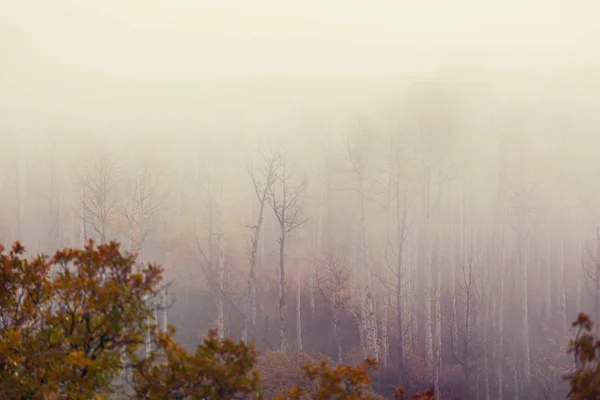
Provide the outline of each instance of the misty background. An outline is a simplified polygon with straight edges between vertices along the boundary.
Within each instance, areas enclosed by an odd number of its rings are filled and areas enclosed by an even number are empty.
[[[259,351],[281,349],[280,283],[286,287],[288,351],[319,351],[336,361],[355,362],[369,353],[385,364],[376,384],[381,394],[399,382],[420,389],[434,385],[441,394],[491,398],[560,398],[570,361],[564,358],[571,322],[581,310],[600,320],[600,185],[600,26],[597,22],[600,6],[595,1],[302,1],[66,1],[0,0],[0,243],[23,242],[30,253],[51,252],[60,247],[82,245],[85,236],[100,241],[115,239],[146,262],[163,264],[171,281],[169,322],[177,326],[182,344],[191,349],[209,328],[239,338],[246,335],[251,228],[258,217],[259,205],[251,176],[266,165],[262,155],[279,154],[294,171],[291,182],[302,187],[298,206],[302,224],[290,232],[284,267],[280,263],[280,228],[268,200],[258,246],[255,325],[244,339],[256,338]]]

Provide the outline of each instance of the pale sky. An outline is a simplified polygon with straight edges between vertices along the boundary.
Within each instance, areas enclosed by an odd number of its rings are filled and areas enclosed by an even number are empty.
[[[0,0],[0,113],[25,121],[38,114],[60,126],[64,121],[59,115],[82,124],[93,120],[94,129],[131,130],[144,120],[157,120],[146,131],[172,129],[229,124],[231,130],[260,120],[266,130],[278,117],[287,119],[314,109],[350,114],[380,96],[386,87],[415,80],[433,78],[500,81],[506,79],[598,79],[600,43],[599,1],[494,1],[440,0],[300,1],[104,0]]]

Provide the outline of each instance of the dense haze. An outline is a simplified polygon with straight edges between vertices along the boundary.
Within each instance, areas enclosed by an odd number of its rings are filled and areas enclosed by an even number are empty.
[[[170,285],[168,317],[186,347],[193,347],[210,328],[241,339],[255,338],[259,350],[318,351],[338,362],[357,362],[367,355],[383,363],[374,388],[385,394],[399,382],[411,388],[433,387],[444,396],[465,395],[472,399],[562,398],[565,388],[562,377],[572,366],[565,354],[571,322],[580,310],[600,321],[600,112],[600,7],[595,1],[353,1],[349,2],[203,1],[66,1],[0,0],[0,243],[21,240],[31,254],[82,244],[85,236],[98,241],[117,239],[126,250],[138,252],[141,262],[155,261],[165,266]],[[264,186],[268,159],[274,159],[272,191]],[[261,194],[264,199],[264,224],[259,220]],[[289,204],[287,216],[281,216],[281,204]],[[285,201],[283,175],[289,187]]]

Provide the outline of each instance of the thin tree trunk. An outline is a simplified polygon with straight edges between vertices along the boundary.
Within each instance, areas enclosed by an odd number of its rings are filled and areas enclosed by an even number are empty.
[[[166,285],[163,292],[162,301],[162,309],[163,307],[162,314],[162,331],[167,333],[168,329],[168,289]],[[164,281],[168,283],[166,274],[165,272],[165,277]]]
[[[435,351],[434,368],[434,388],[436,400],[439,400],[441,391],[440,380],[442,365],[442,343],[441,314],[441,282],[442,278],[441,257],[441,245],[440,234],[443,222],[441,216],[440,216],[438,221],[440,225],[438,228],[437,241],[437,253],[435,267],[432,263],[432,269],[435,268],[434,287],[434,296],[433,296],[435,316],[435,340],[434,347]],[[440,185],[438,195],[441,199],[442,192]]]
[[[378,360],[377,341],[377,333],[374,302],[372,287],[371,268],[370,264],[367,229],[367,224],[365,208],[364,182],[362,175],[359,178],[360,212],[361,246],[362,260],[366,282],[364,289],[365,293],[365,300],[366,316],[365,320],[366,334],[366,343],[370,354],[374,359]]]
[[[244,324],[242,336],[243,340],[249,340],[249,335],[256,336],[256,271],[258,260],[258,254],[260,246],[262,242],[261,238],[263,232],[262,227],[264,219],[264,208],[266,201],[266,190],[260,199],[259,208],[259,212],[256,224],[252,233],[251,240],[252,245],[250,259],[250,264],[247,294],[247,300],[245,306],[246,311],[244,318]]]
[[[552,289],[551,285],[552,273],[552,258],[551,245],[552,247],[551,239],[552,239],[550,234],[551,230],[549,225],[548,229],[547,248],[546,267],[544,273],[544,287],[545,291],[544,296],[544,312],[547,324],[548,323],[549,325],[552,321]],[[560,292],[559,295],[560,298]]]
[[[528,388],[530,381],[530,357],[529,334],[528,300],[528,253],[529,247],[527,237],[525,237],[525,243],[522,244],[521,255],[521,304],[520,304],[522,320],[521,333],[521,337],[523,348],[523,378],[525,387]]]
[[[382,330],[382,364],[383,368],[387,370],[389,357],[388,348],[388,326],[389,312],[388,297],[386,292],[382,298],[383,306],[382,304],[383,310],[383,315],[381,324]]]
[[[403,356],[405,357],[407,352],[412,354],[415,350],[414,343],[412,323],[413,319],[413,312],[410,298],[415,297],[414,287],[414,277],[412,253],[410,238],[407,236],[405,240],[405,246],[407,254],[404,269],[406,277],[404,280],[405,290],[403,291],[402,302],[402,323],[403,327],[401,331],[403,336]]]
[[[303,348],[302,339],[302,329],[301,306],[301,302],[300,267],[298,257],[297,247],[297,243],[295,240],[294,247],[294,252],[296,268],[296,328],[297,346],[298,352],[302,352]]]
[[[500,206],[501,208],[499,218],[500,222],[499,243],[500,248],[498,250],[497,263],[496,267],[498,271],[498,311],[497,315],[498,323],[498,337],[497,342],[496,365],[498,396],[498,400],[503,400],[503,394],[504,382],[503,378],[504,340],[504,311],[505,283],[506,255],[505,232],[505,216],[504,197],[501,193],[500,200]]]
[[[560,243],[560,248],[559,271],[559,313],[562,323],[561,330],[564,338],[568,338],[568,332],[569,322],[566,307],[565,270],[565,239],[563,234],[561,232]]]
[[[597,230],[597,245],[596,254],[594,262],[595,274],[593,279],[595,287],[594,297],[595,307],[595,320],[600,322],[600,226]],[[595,333],[597,337],[600,335],[600,324],[595,324]]]
[[[85,245],[85,243],[88,238],[87,221],[87,194],[84,186],[83,185],[82,190],[82,205],[81,203],[82,209],[82,225],[81,223],[82,231],[82,241]]]
[[[410,324],[412,332],[411,334],[413,342],[412,345],[413,352],[416,352],[419,347],[419,302],[418,289],[420,289],[418,283],[418,268],[419,262],[418,241],[414,239],[413,252],[414,256],[413,257],[411,273],[411,299],[411,319]]]
[[[430,167],[427,167],[425,183],[425,234],[424,252],[425,268],[424,290],[425,292],[425,310],[424,314],[425,320],[425,348],[426,362],[429,367],[430,371],[433,371],[434,357],[433,349],[434,323],[432,317],[432,305],[433,288],[432,284],[433,278],[431,247],[430,198],[430,188],[431,174]]]
[[[395,206],[396,210],[396,234],[397,238],[396,261],[396,268],[397,284],[396,299],[398,334],[398,369],[400,385],[404,384],[405,369],[404,336],[405,323],[404,319],[405,307],[405,297],[404,292],[405,280],[405,269],[403,264],[404,242],[406,235],[406,225],[407,199],[405,194],[402,203],[400,197],[401,197],[400,182],[401,181],[399,159],[396,155],[396,181],[395,194],[396,202]],[[391,187],[392,181],[390,172],[390,180],[389,184],[391,193]],[[387,217],[388,221],[392,218]]]
[[[490,391],[489,368],[488,352],[489,344],[488,336],[489,330],[489,324],[491,303],[491,299],[489,295],[486,295],[485,298],[484,309],[483,334],[483,349],[484,353],[483,356],[484,366],[483,370],[484,388],[484,396],[485,400],[490,400]],[[486,282],[486,286],[489,287],[489,283]]]
[[[516,343],[514,347],[513,345],[513,382],[514,400],[519,400],[519,369],[517,365],[517,362]]]
[[[279,267],[279,309],[280,325],[279,323],[280,348],[281,352],[286,353],[288,349],[287,328],[287,310],[285,288],[285,245],[286,241],[285,222],[283,219],[280,223],[281,236],[279,242],[280,246]]]
[[[225,284],[224,261],[224,252],[222,236],[223,236],[221,228],[219,226],[219,231],[217,239],[218,249],[218,277],[219,293],[217,297],[218,305],[218,326],[217,328],[220,338],[224,338],[225,334],[225,316],[224,312],[225,300]]]
[[[334,304],[333,310],[334,330],[336,342],[336,356],[337,354],[336,360],[338,365],[344,364],[343,363],[342,344],[341,340],[339,311],[338,302],[338,295],[337,291],[334,291],[333,296],[333,306]]]

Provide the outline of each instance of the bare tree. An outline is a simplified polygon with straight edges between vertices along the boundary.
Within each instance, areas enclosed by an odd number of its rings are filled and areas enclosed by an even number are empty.
[[[372,275],[369,251],[369,245],[367,229],[366,203],[367,197],[366,191],[367,173],[367,160],[369,151],[368,144],[366,143],[368,132],[366,132],[364,126],[360,126],[353,136],[347,137],[347,145],[346,145],[348,157],[357,184],[356,191],[358,193],[359,219],[359,236],[357,241],[358,251],[364,274],[363,294],[361,294],[361,305],[363,320],[363,328],[364,336],[369,355],[377,359],[377,329],[374,300],[372,288]]]
[[[250,336],[254,337],[257,333],[256,328],[256,271],[258,259],[259,246],[262,238],[264,218],[264,209],[269,197],[269,194],[276,181],[280,178],[278,169],[280,165],[282,154],[276,150],[267,155],[261,153],[262,162],[262,166],[257,172],[250,163],[247,167],[248,172],[252,180],[254,192],[258,201],[258,214],[255,224],[247,226],[251,231],[250,236],[251,248],[249,273],[245,306],[243,331],[242,336],[242,340],[247,340]]]
[[[343,250],[327,253],[315,262],[316,267],[315,272],[315,283],[318,290],[325,300],[329,307],[330,313],[334,328],[334,333],[336,344],[336,362],[341,365],[343,361],[343,355],[340,331],[341,327],[340,312],[348,307],[349,294],[352,277],[352,273],[346,262]]]
[[[56,161],[56,147],[54,142],[52,142],[49,154],[48,177],[48,184],[47,191],[45,194],[48,210],[48,214],[46,222],[47,241],[47,250],[49,253],[58,248],[60,243],[61,229],[60,198],[60,190],[58,185],[58,181]]]
[[[298,257],[298,244],[296,239],[294,242],[294,260],[296,272],[296,333],[297,351],[300,352],[303,350],[302,337],[302,326],[301,303],[301,288],[300,269],[300,265]]]
[[[14,219],[14,223],[11,236],[17,240],[23,240],[23,227],[24,205],[25,196],[24,194],[25,182],[27,174],[26,166],[22,159],[21,148],[18,140],[16,146],[16,151],[14,155],[14,163],[11,169],[12,173],[9,179],[13,191],[13,196],[14,206],[13,211]]]
[[[405,292],[409,283],[405,257],[407,238],[413,221],[408,221],[408,187],[403,176],[399,145],[392,136],[390,142],[390,152],[388,172],[388,181],[386,187],[387,196],[386,201],[386,242],[385,255],[387,267],[386,272],[389,270],[395,278],[396,283],[388,283],[387,273],[384,280],[385,285],[391,284],[391,291],[395,293],[395,299],[396,319],[398,327],[397,343],[398,347],[398,369],[400,385],[404,383],[405,361],[405,337],[407,333],[405,316],[409,314],[407,307],[407,296]],[[384,348],[384,364],[387,364],[387,344]],[[384,304],[384,315],[390,300],[386,298]],[[392,222],[396,223],[392,229]],[[385,333],[383,337],[387,343]]]
[[[139,263],[144,269],[146,258],[146,244],[148,236],[157,226],[156,216],[166,199],[167,193],[163,185],[163,176],[161,172],[152,170],[149,163],[143,162],[134,166],[130,175],[125,177],[123,183],[126,194],[123,198],[121,204],[117,204],[117,211],[127,221],[127,248],[129,253],[134,250],[139,256]],[[148,306],[154,310],[154,318],[158,321],[158,311],[162,312],[163,319],[162,324],[166,331],[167,298],[166,287],[159,297],[147,298]],[[152,346],[149,333],[146,335],[146,350],[148,354]]]
[[[203,249],[195,229],[196,225],[194,221],[195,254],[203,270],[205,276],[209,282],[215,294],[217,310],[217,319],[216,323],[218,335],[223,338],[225,334],[225,304],[226,300],[225,283],[225,268],[223,234],[221,212],[221,202],[223,187],[222,180],[216,190],[215,186],[211,161],[207,159],[203,175],[199,162],[197,182],[201,188],[202,197],[206,210],[207,228],[208,256]]]
[[[89,237],[95,237],[100,243],[104,243],[108,240],[110,226],[112,218],[117,211],[117,175],[116,164],[111,155],[107,152],[104,148],[100,153],[92,157],[89,162],[87,170],[82,174],[77,177],[81,188],[81,213],[80,217],[83,225],[83,233],[86,239]]]
[[[166,200],[168,193],[164,185],[163,178],[163,174],[159,171],[153,171],[148,163],[144,162],[133,168],[132,174],[124,181],[126,196],[123,197],[123,201],[118,207],[118,211],[125,219],[127,223],[127,229],[128,251],[134,251],[139,252],[141,263],[145,262],[145,251],[148,235],[154,231],[157,225],[157,215]]]
[[[467,386],[471,383],[470,347],[474,338],[473,329],[473,323],[477,314],[477,305],[479,294],[477,283],[477,271],[473,253],[471,251],[467,256],[461,267],[462,272],[461,277],[461,281],[459,285],[462,292],[462,301],[464,304],[464,317],[462,337],[462,349],[460,349],[458,344],[451,340],[451,350],[453,358],[461,365]],[[459,356],[458,349],[462,350]]]
[[[293,185],[292,181],[295,173],[294,169],[287,164],[287,153],[282,153],[278,168],[281,172],[277,181],[269,190],[269,203],[274,213],[279,225],[280,235],[278,240],[279,246],[279,310],[280,324],[279,328],[280,338],[280,350],[287,353],[288,347],[286,288],[285,262],[286,242],[287,238],[301,226],[305,221],[301,216],[303,205],[301,196],[307,185],[305,178],[297,185]]]

